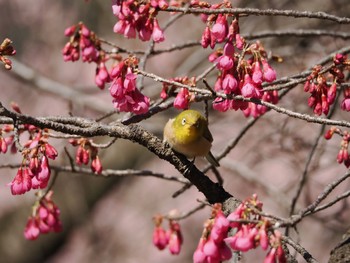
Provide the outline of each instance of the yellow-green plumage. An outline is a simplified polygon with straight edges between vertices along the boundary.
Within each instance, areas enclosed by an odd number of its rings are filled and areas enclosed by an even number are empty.
[[[194,110],[186,110],[177,115],[174,119],[170,119],[165,126],[164,131],[164,140],[176,151],[183,154],[189,158],[193,158],[197,156],[205,156],[209,162],[215,166],[219,166],[219,164],[210,151],[213,138],[208,128],[208,124],[206,118],[199,113],[198,111]]]

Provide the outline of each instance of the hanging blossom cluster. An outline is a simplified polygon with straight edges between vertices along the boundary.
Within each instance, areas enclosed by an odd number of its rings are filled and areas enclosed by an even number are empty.
[[[341,136],[342,138],[340,145],[340,149],[337,155],[337,161],[339,164],[343,163],[348,169],[350,166],[350,158],[349,151],[350,135],[347,131],[343,131],[340,129],[335,127],[331,127],[330,129],[326,131],[325,136],[324,134],[325,139],[330,140],[333,136],[335,133]]]
[[[53,191],[49,191],[46,195],[41,198],[34,204],[33,209],[32,215],[28,219],[24,232],[25,238],[29,240],[34,240],[38,238],[40,234],[45,234],[51,232],[62,232],[62,223],[60,220],[60,210],[52,200]]]
[[[5,38],[1,44],[0,45],[0,60],[4,65],[5,69],[9,70],[12,69],[12,61],[6,56],[14,56],[16,53],[16,51],[12,45],[13,42],[8,38]]]
[[[278,101],[278,91],[263,91],[262,86],[263,82],[272,83],[276,78],[276,73],[267,60],[267,54],[260,42],[248,44],[239,32],[239,25],[237,17],[232,18],[231,14],[219,14],[217,15],[202,16],[207,25],[202,35],[201,44],[205,49],[209,46],[213,49],[217,44],[224,43],[224,48],[214,51],[209,57],[209,61],[214,62],[220,72],[214,86],[216,92],[223,92],[227,97],[241,95],[247,98],[256,98],[276,104]],[[256,117],[266,112],[267,108],[261,105],[257,105],[253,103],[231,99],[224,99],[218,96],[213,103],[213,109],[224,112],[231,109],[236,110],[242,110],[245,116],[251,116]],[[229,2],[225,1],[222,4],[212,5],[210,9],[227,8],[233,7]]]
[[[66,36],[70,38],[69,42],[67,42],[62,51],[64,61],[78,61],[81,56],[83,62],[92,63],[90,62],[96,63],[95,83],[100,89],[104,89],[105,85],[112,80],[106,67],[106,62],[112,57],[106,53],[101,47],[101,42],[94,32],[90,31],[81,21],[79,24],[68,27],[64,32]]]
[[[101,47],[101,42],[95,34],[95,33],[89,30],[82,22],[77,25],[74,25],[66,29],[65,35],[70,37],[70,41],[64,47],[62,52],[65,61],[76,61],[79,59],[81,54],[83,62],[91,62],[96,63],[95,83],[100,89],[104,89],[106,84],[112,82],[109,89],[110,93],[113,98],[113,104],[116,109],[123,112],[132,112],[136,114],[139,114],[147,112],[149,107],[149,98],[141,93],[136,86],[136,75],[133,71],[133,68],[137,67],[138,61],[135,57],[130,57],[124,60],[117,54],[107,54]],[[109,72],[106,63],[109,59],[118,62],[113,65]]]
[[[48,141],[48,133],[46,129],[42,130],[32,125],[25,124],[18,126],[16,132],[18,137],[25,132],[29,132],[29,140],[23,145],[23,149],[20,150],[23,157],[21,164],[13,181],[8,184],[10,186],[12,195],[18,195],[23,194],[33,189],[41,189],[46,188],[51,175],[51,171],[49,163],[49,159],[54,160],[58,155],[57,151]],[[13,125],[5,125],[1,130],[0,145],[1,143],[0,152],[5,153],[10,146],[12,154],[17,152],[14,132],[15,128]],[[21,112],[17,104],[12,104],[12,108],[19,113]]]
[[[232,256],[231,250],[245,252],[260,246],[264,250],[269,250],[265,258],[264,263],[287,263],[284,251],[282,248],[281,235],[276,229],[274,232],[269,231],[270,221],[266,218],[262,217],[258,212],[262,210],[262,203],[258,200],[256,195],[240,204],[236,210],[226,217],[222,211],[221,204],[217,204],[213,206],[212,217],[205,223],[203,232],[192,260],[196,263],[218,263],[225,260],[229,260]],[[228,235],[234,231],[233,236]]]
[[[188,109],[191,102],[195,100],[195,95],[186,88],[181,88],[177,90],[177,93],[175,93],[176,88],[177,87],[168,83],[163,83],[163,87],[160,96],[164,100],[170,96],[175,96],[174,105],[175,108],[180,109]],[[196,86],[196,81],[195,77],[190,77],[192,78],[190,78],[186,76],[182,77],[176,77],[169,80],[171,81],[175,81],[175,82],[194,87]]]
[[[51,171],[49,163],[49,159],[54,160],[58,155],[57,151],[48,141],[49,135],[47,129],[40,129],[32,125],[26,124],[15,125],[6,125],[0,127],[0,153],[7,153],[8,149],[13,154],[17,153],[17,146],[23,157],[19,168],[12,182],[8,184],[13,195],[21,195],[33,189],[43,189],[47,187],[51,175]],[[29,240],[33,240],[37,238],[40,233],[56,232],[60,232],[63,227],[59,218],[60,212],[57,206],[53,203],[52,198],[53,191],[50,191],[40,197],[33,207],[33,213],[29,218],[24,233],[25,238]],[[22,146],[19,141],[19,137],[25,133],[29,133],[29,138]],[[13,102],[11,105],[14,111],[21,113],[19,106]]]
[[[310,93],[310,96],[308,100],[308,104],[313,110],[316,115],[321,115],[322,113],[326,115],[328,114],[330,105],[334,103],[337,94],[337,90],[341,83],[344,82],[345,70],[350,70],[350,61],[346,55],[340,54],[336,54],[333,59],[333,64],[325,69],[321,65],[317,65],[313,68],[311,73],[308,77],[304,85],[304,91]],[[344,94],[344,98],[341,103],[341,109],[346,111],[350,111],[350,88],[347,87],[343,89]]]
[[[127,112],[132,112],[136,114],[141,114],[147,112],[149,108],[150,100],[147,96],[143,95],[136,86],[136,81],[137,75],[134,73],[133,68],[136,68],[139,60],[135,57],[129,57],[112,68],[111,73],[112,78],[114,79],[109,89],[110,93],[113,98],[113,104],[116,109],[120,111]]]
[[[157,9],[164,9],[168,7],[168,3],[163,0],[140,1],[128,0],[123,1],[117,0],[113,0],[112,9],[113,13],[118,19],[117,23],[114,26],[113,31],[123,35],[127,38],[136,38],[136,32],[138,32],[139,39],[143,41],[148,41],[152,38],[153,41],[157,43],[164,41],[164,35],[163,31],[160,27],[156,16],[158,12]]]
[[[101,174],[103,169],[100,159],[98,155],[98,149],[95,145],[94,147],[92,140],[90,140],[85,138],[82,138],[78,139],[71,139],[69,140],[70,144],[76,147],[77,147],[75,158],[75,160],[76,164],[80,166],[84,164],[84,165],[88,165],[91,158],[91,165],[90,165],[92,172],[96,173],[97,174]]]
[[[183,240],[179,223],[175,220],[169,219],[169,228],[167,231],[162,227],[162,223],[164,218],[162,215],[157,215],[152,219],[154,219],[155,227],[153,234],[153,244],[160,250],[164,250],[167,246],[171,254],[176,255],[180,253]]]

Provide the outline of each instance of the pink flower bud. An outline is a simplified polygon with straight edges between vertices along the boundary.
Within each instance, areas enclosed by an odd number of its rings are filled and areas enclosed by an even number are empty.
[[[86,37],[88,37],[86,38],[90,37],[90,31],[83,23],[81,26],[81,34]]]
[[[169,238],[169,249],[170,253],[174,255],[178,255],[180,253],[181,249],[182,238],[180,237],[178,232],[172,232]]]
[[[245,42],[245,40],[238,32],[235,36],[236,43],[236,47],[241,50],[243,49]]]
[[[161,30],[159,26],[158,21],[156,18],[154,18],[153,23],[153,31],[152,36],[153,40],[157,43],[164,41],[165,38],[164,37],[163,31]]]
[[[332,83],[332,84],[329,88],[327,92],[327,101],[329,104],[333,104],[336,96],[337,88],[336,83]]]
[[[7,144],[4,138],[0,138],[0,152],[5,153],[7,152],[7,147],[8,149]]]
[[[334,133],[334,130],[332,129],[328,129],[330,130],[327,130],[324,136],[325,139],[327,140],[331,139]]]
[[[49,158],[53,160],[55,160],[55,159],[58,155],[58,153],[56,149],[51,145],[48,143],[46,143],[45,146],[45,155]]]
[[[322,102],[321,101],[322,108],[322,112],[326,115],[328,114],[329,110],[329,103],[328,103],[326,95],[322,94],[321,98]]]
[[[40,162],[40,169],[37,175],[37,179],[40,181],[45,181],[47,182],[49,180],[51,172],[48,161],[47,157],[44,155],[43,155]]]
[[[234,51],[235,53],[234,47],[231,42],[227,42],[224,47],[224,55],[231,57],[235,56],[234,55]]]
[[[159,226],[154,229],[153,236],[153,243],[158,249],[162,250],[168,245],[168,241],[165,230],[161,227]]]
[[[279,263],[287,263],[287,259],[286,258],[285,253],[281,245],[277,247],[277,252],[276,250],[277,258]]]
[[[257,84],[261,84],[263,81],[263,74],[258,61],[255,61],[252,66],[252,78],[253,82]]]
[[[68,37],[73,35],[74,34],[76,29],[76,25],[72,25],[74,26],[71,26],[65,29],[64,34],[64,35]]]
[[[181,88],[174,101],[174,107],[178,109],[187,109],[189,105],[190,95],[189,91],[185,88]]]
[[[343,160],[344,150],[346,149],[341,148],[337,155],[337,161],[338,163],[342,163],[344,159]]]
[[[95,156],[97,157],[93,159],[91,163],[91,169],[94,173],[99,174],[103,173],[102,172],[102,168],[103,170],[101,162],[98,156]]]
[[[203,48],[207,48],[209,45],[211,41],[211,33],[209,27],[207,26],[203,32],[201,39],[201,44]]]
[[[89,163],[90,155],[90,151],[86,149],[83,149],[82,156],[82,163],[86,165]]]

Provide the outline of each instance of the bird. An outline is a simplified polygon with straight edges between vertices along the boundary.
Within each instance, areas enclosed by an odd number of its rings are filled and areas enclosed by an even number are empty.
[[[189,109],[190,110],[185,110],[178,114],[175,118],[169,119],[169,120],[164,127],[163,138],[164,142],[168,143],[173,150],[184,155],[188,158],[193,158],[193,162],[196,156],[204,156],[212,165],[217,167],[220,166],[218,162],[213,155],[210,150],[212,145],[213,139],[211,132],[209,131],[207,119],[198,111]]]

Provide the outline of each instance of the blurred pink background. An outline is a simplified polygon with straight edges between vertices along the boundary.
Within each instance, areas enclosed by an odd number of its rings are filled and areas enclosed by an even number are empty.
[[[204,200],[204,196],[193,187],[174,200],[171,195],[180,188],[179,184],[150,177],[104,178],[59,173],[54,189],[54,200],[60,208],[64,233],[43,235],[36,241],[26,241],[23,236],[25,224],[35,198],[33,191],[21,196],[12,196],[6,184],[12,181],[16,171],[3,168],[0,172],[0,257],[3,262],[49,262],[53,263],[70,262],[190,262],[202,231],[203,222],[211,215],[209,207],[180,222],[185,240],[180,256],[172,256],[167,250],[159,251],[152,245],[153,215],[157,213],[166,213],[175,208],[184,213],[199,204],[196,199]],[[112,14],[110,1],[42,1],[0,0],[0,38],[11,38],[17,51],[15,59],[34,70],[40,75],[65,85],[81,94],[70,99],[61,98],[56,92],[44,91],[30,82],[21,80],[12,72],[0,69],[1,102],[8,108],[11,101],[17,102],[24,113],[36,116],[72,115],[95,118],[113,109],[108,90],[100,91],[94,84],[95,65],[79,62],[63,62],[61,51],[67,39],[63,34],[65,28],[81,21],[100,36],[128,49],[137,50],[145,48],[145,44],[138,40],[127,40],[113,33],[113,26],[117,19]],[[264,204],[264,211],[283,217],[288,217],[289,206],[313,143],[321,126],[289,118],[274,112],[269,112],[250,129],[243,139],[221,163],[219,170],[224,180],[224,188],[237,198],[244,199],[256,192]],[[337,244],[348,227],[348,202],[344,201],[329,209],[306,219],[298,225],[298,234],[291,230],[292,237],[308,250],[319,262],[327,262],[331,249]],[[283,64],[274,64],[279,77],[298,73],[308,68],[328,54],[346,45],[346,41],[327,37],[315,38],[271,38],[261,40],[267,50],[283,57]],[[336,138],[330,141],[321,140],[309,174],[307,185],[297,206],[299,210],[311,203],[326,185],[346,172],[345,166],[335,163],[340,141]],[[143,169],[173,175],[181,176],[172,166],[154,156],[140,146],[119,139],[111,148],[101,152],[103,167],[111,169]],[[208,51],[200,48],[191,48],[151,58],[148,62],[146,70],[167,78],[186,75],[191,76],[197,75],[209,66],[207,59]],[[316,20],[251,16],[241,19],[241,33],[246,34],[268,30],[282,29],[317,28],[344,31],[346,26]],[[240,112],[210,113],[210,127],[214,138],[213,153],[218,153],[226,147],[229,141],[234,139],[248,120]],[[318,1],[241,1],[239,7],[291,9],[317,11],[324,11],[341,16],[347,16],[350,12],[347,2],[338,0],[320,5]],[[157,47],[165,47],[191,40],[199,40],[204,26],[198,17],[186,16],[170,27],[165,33],[166,41]],[[283,107],[312,114],[307,105],[308,94],[304,93],[302,86],[298,86],[280,102]],[[161,138],[163,126],[169,117],[174,116],[178,111],[169,110],[141,123]],[[56,165],[69,163],[62,149],[65,145],[74,156],[74,149],[68,143],[56,139],[51,142],[59,150],[61,158],[55,161]],[[244,255],[242,262],[262,262],[266,252],[257,249]],[[157,97],[162,85],[146,79],[144,92],[150,96]],[[0,163],[15,163],[20,161],[20,157],[7,154],[0,156]],[[350,183],[344,182],[327,200],[347,190]],[[80,98],[85,95],[93,95],[95,107]],[[349,120],[348,114],[337,112],[335,118]],[[166,14],[160,14],[161,26],[167,19]],[[197,167],[204,167],[205,161],[196,160]],[[207,81],[213,85],[213,75]],[[203,105],[193,105],[202,110]],[[115,114],[114,119],[121,117]]]

